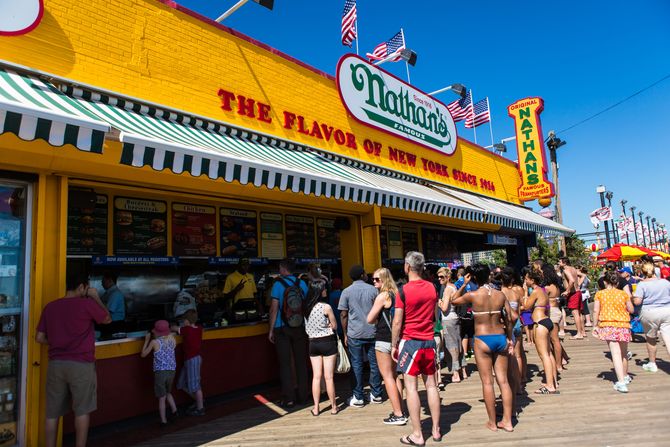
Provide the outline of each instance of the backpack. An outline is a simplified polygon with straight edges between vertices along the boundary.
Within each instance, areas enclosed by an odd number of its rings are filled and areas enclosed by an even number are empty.
[[[281,317],[284,324],[289,327],[295,328],[303,326],[304,322],[304,317],[303,313],[304,309],[304,292],[300,286],[300,279],[296,279],[292,285],[290,285],[282,278],[277,278],[285,288],[284,292],[281,313]]]

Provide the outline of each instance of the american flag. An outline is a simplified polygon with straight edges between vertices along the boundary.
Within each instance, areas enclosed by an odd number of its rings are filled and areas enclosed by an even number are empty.
[[[447,105],[447,107],[452,116],[454,122],[458,122],[463,120],[467,115],[470,111],[470,107],[472,100],[471,90],[468,90],[465,97],[452,102]]]
[[[345,3],[342,19],[342,25],[341,29],[342,37],[342,44],[351,47],[353,40],[357,38],[356,22],[357,18],[356,0],[346,0]]]
[[[370,61],[380,61],[393,54],[397,54],[398,55],[394,58],[390,60],[395,62],[400,60],[400,50],[404,49],[404,38],[403,31],[401,30],[389,40],[378,45],[374,49],[372,53],[367,53],[366,56]]]
[[[489,107],[488,98],[484,98],[486,99],[481,100],[474,104],[473,111],[469,111],[468,115],[466,116],[465,125],[466,128],[472,128],[480,125],[490,121],[490,114]]]

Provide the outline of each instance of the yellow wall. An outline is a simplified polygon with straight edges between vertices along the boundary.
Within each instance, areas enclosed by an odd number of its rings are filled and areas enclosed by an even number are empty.
[[[0,58],[106,89],[285,138],[324,149],[514,202],[518,202],[516,193],[520,180],[515,164],[463,140],[455,154],[449,157],[359,124],[347,115],[342,105],[333,79],[241,38],[236,37],[226,28],[187,14],[156,0],[92,0],[84,1],[62,0],[45,0],[45,17],[36,29],[23,36],[0,36]],[[310,125],[313,120],[355,134],[357,142],[357,150],[282,128],[284,110],[304,116]],[[270,105],[271,124],[239,115],[236,110],[224,113],[217,93],[222,88]],[[449,168],[450,178],[436,176],[425,170],[419,160],[415,169],[388,159],[389,146],[441,163]],[[496,189],[492,192],[453,179],[454,168],[493,182]],[[368,155],[362,147],[365,139],[381,143],[381,156]],[[339,55],[334,54],[332,61],[333,73]]]

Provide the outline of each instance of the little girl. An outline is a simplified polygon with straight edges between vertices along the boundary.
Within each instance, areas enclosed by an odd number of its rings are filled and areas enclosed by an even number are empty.
[[[176,339],[171,334],[169,323],[165,320],[160,320],[155,322],[154,329],[146,335],[144,345],[141,354],[143,358],[153,352],[154,390],[159,403],[160,427],[167,426],[166,409],[165,402],[167,401],[170,406],[173,416],[177,416],[177,408],[173,397],[171,391],[176,370],[176,360],[175,355]],[[152,341],[152,333],[154,338]]]

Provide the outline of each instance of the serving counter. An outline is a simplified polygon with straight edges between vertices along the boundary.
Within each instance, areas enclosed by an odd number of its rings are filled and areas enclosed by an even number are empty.
[[[275,349],[267,339],[268,329],[267,321],[232,325],[221,328],[205,328],[201,354],[203,358],[201,373],[202,386],[205,397],[224,393],[272,381],[278,379],[278,369]],[[156,411],[156,400],[153,389],[152,355],[141,359],[140,354],[143,344],[144,337],[137,337],[103,341],[96,343],[96,364],[98,379],[98,410],[91,414],[91,425],[95,426]],[[181,391],[175,391],[174,396],[178,404],[189,402],[190,398]],[[176,351],[177,359],[177,378],[183,362],[183,350],[178,346]],[[73,432],[73,418],[66,418],[64,427],[66,432]],[[181,344],[181,337],[176,338]]]

